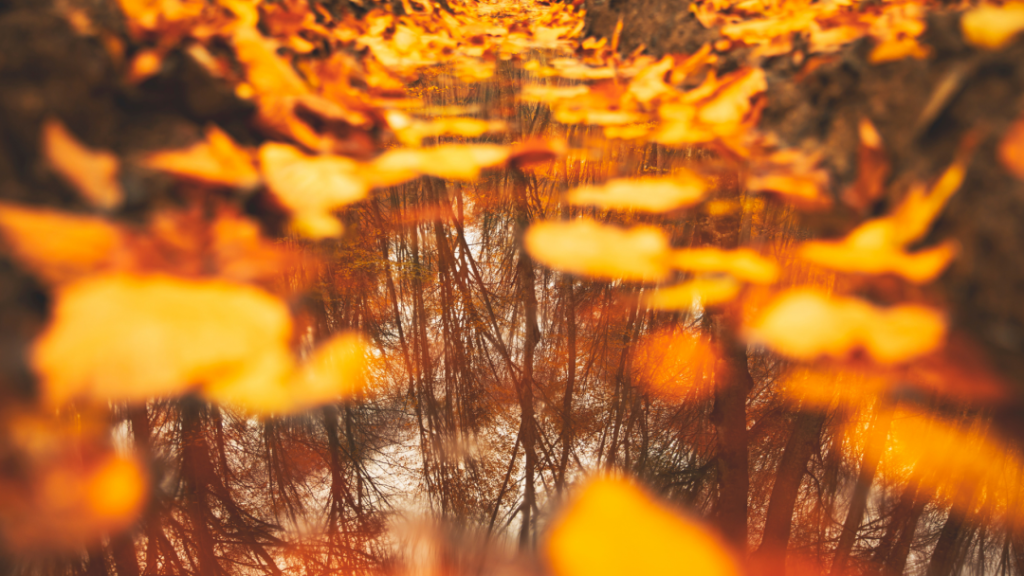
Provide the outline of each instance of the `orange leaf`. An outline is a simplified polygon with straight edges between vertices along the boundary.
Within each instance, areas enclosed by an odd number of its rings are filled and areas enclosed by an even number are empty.
[[[75,215],[48,210],[27,208],[0,203],[0,232],[9,250],[22,264],[46,282],[58,284],[110,267],[116,262],[127,238],[123,230],[115,225],[101,218]]]
[[[1018,34],[1024,30],[1024,3],[1016,2],[1010,2],[1001,6],[987,5],[976,7],[964,13],[960,21],[963,37],[967,43],[980,48],[991,50],[999,50],[1011,43]]]
[[[618,179],[612,180],[601,186],[587,186],[573,190],[568,193],[568,199],[571,203],[579,205],[592,205],[607,209],[627,210],[631,209],[647,212],[665,212],[694,205],[700,202],[706,194],[707,186],[703,179],[687,170],[670,177],[664,178]]]
[[[292,146],[280,143],[268,142],[260,147],[259,156],[261,169],[270,190],[281,203],[293,213],[293,223],[305,234],[314,238],[336,236],[341,233],[341,225],[329,212],[363,199],[370,189],[365,181],[357,175],[358,163],[348,158],[337,156],[309,156]]]
[[[646,297],[646,303],[654,309],[665,310],[689,310],[696,305],[706,307],[719,305],[733,300],[739,295],[742,285],[730,276],[718,276],[716,277],[701,277],[675,285],[657,288]]]
[[[32,347],[31,365],[39,376],[44,397],[56,405],[76,398],[139,402],[152,398],[183,394],[195,386],[226,381],[258,387],[287,374],[293,366],[287,343],[291,333],[291,318],[287,306],[277,298],[254,287],[220,281],[190,281],[162,275],[146,276],[116,274],[95,276],[58,289],[52,322]]]
[[[667,239],[659,228],[648,226],[640,226],[628,229],[604,225],[588,219],[579,219],[567,222],[551,221],[534,224],[527,231],[524,238],[525,245],[531,256],[541,263],[553,268],[576,274],[605,278],[656,281],[668,276],[671,253]]]
[[[771,284],[777,280],[779,273],[779,267],[774,261],[761,255],[749,248],[741,248],[733,250],[725,250],[710,247],[679,250],[675,251],[672,256],[672,265],[678,269],[696,272],[710,272],[727,273],[743,281],[759,284]]]
[[[699,574],[703,576],[734,576],[739,574],[737,563],[719,540],[700,524],[671,511],[625,479],[599,478],[587,483],[550,530],[543,553],[555,576],[620,576],[626,574],[661,576]]]
[[[811,360],[823,356],[846,358],[858,349],[863,349],[876,361],[883,364],[892,364],[908,361],[939,348],[945,342],[946,322],[940,313],[933,309],[915,305],[906,305],[880,308],[858,299],[846,297],[830,297],[823,293],[807,289],[794,289],[779,296],[748,326],[747,335],[751,343],[763,345],[783,355],[802,360]]]
[[[260,177],[254,165],[254,159],[252,154],[238,145],[230,136],[214,125],[210,125],[206,131],[206,139],[186,149],[161,151],[148,155],[142,164],[151,169],[166,172],[179,177],[204,183],[241,189],[251,189],[260,183]]]
[[[118,157],[111,152],[104,150],[93,150],[78,142],[62,123],[54,119],[45,121],[43,128],[43,153],[52,168],[78,192],[84,200],[93,206],[104,209],[112,209],[120,206],[125,197],[118,178],[120,163]]]

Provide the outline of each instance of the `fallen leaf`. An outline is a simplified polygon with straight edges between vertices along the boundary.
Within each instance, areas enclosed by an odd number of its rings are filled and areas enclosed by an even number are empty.
[[[1009,44],[1024,28],[1024,3],[1016,2],[1009,2],[1001,6],[991,5],[979,6],[966,11],[960,19],[961,30],[965,41],[970,45],[989,50],[1000,50]]]
[[[126,240],[126,235],[122,229],[102,218],[69,214],[50,210],[30,208],[0,203],[0,233],[9,251],[27,268],[40,278],[51,284],[60,284],[112,266],[119,260],[119,253]]]
[[[365,177],[374,186],[385,186],[396,185],[424,175],[447,179],[468,181],[476,179],[483,169],[502,165],[509,159],[510,151],[509,147],[493,144],[445,144],[434,147],[417,149],[391,149],[374,159],[367,167],[369,171]]]
[[[118,157],[110,151],[91,149],[80,143],[59,120],[49,119],[43,124],[43,154],[52,168],[79,193],[82,198],[92,206],[108,210],[120,206],[125,197],[118,178],[120,163]]]
[[[651,292],[645,299],[646,303],[652,308],[660,310],[677,310],[686,311],[691,309],[698,304],[703,307],[716,306],[734,300],[739,294],[742,287],[738,281],[730,276],[705,276],[670,286],[660,287]]]
[[[319,345],[307,360],[300,365],[286,378],[260,381],[261,386],[254,386],[252,381],[243,379],[231,379],[219,380],[204,387],[203,394],[212,401],[242,408],[250,413],[265,415],[297,413],[320,405],[338,402],[355,394],[362,386],[362,374],[365,363],[365,344],[361,336],[355,333],[342,333]]]
[[[51,323],[33,345],[29,362],[39,378],[42,395],[49,403],[58,404],[73,400],[144,402],[149,399],[182,394],[198,386],[230,382],[238,386],[264,387],[268,381],[280,380],[291,372],[293,361],[287,346],[293,326],[287,306],[278,298],[255,287],[216,280],[186,280],[164,275],[111,274],[92,277],[58,288]]]
[[[747,329],[747,338],[752,344],[762,345],[785,356],[800,360],[812,360],[822,356],[844,359],[861,348],[879,364],[892,364],[906,362],[935,350],[944,344],[947,324],[941,313],[933,309],[916,305],[903,305],[881,308],[859,299],[847,297],[832,297],[812,289],[793,289],[780,295],[754,319]]]
[[[358,174],[359,163],[349,158],[338,156],[310,156],[287,144],[268,142],[259,147],[259,157],[261,170],[271,192],[293,215],[293,221],[307,235],[314,238],[337,236],[341,234],[341,224],[329,212],[365,198],[369,191],[369,185]]]
[[[666,212],[694,205],[702,201],[707,191],[707,186],[703,179],[687,170],[666,178],[614,179],[601,186],[586,186],[570,191],[567,196],[570,203],[581,205],[591,205],[606,209],[628,210],[630,209],[647,212]]]
[[[646,576],[659,576],[699,574],[703,576],[734,576],[740,573],[736,562],[716,536],[698,523],[673,512],[624,479],[598,478],[588,482],[552,526],[542,552],[554,576],[620,576],[624,574],[642,574]]]
[[[777,280],[779,273],[779,267],[774,261],[761,255],[749,248],[742,248],[731,250],[726,250],[708,247],[679,250],[675,251],[672,256],[672,266],[678,269],[695,272],[726,273],[731,275],[740,280],[758,284],[771,284]]]
[[[206,138],[190,147],[182,150],[169,150],[152,153],[143,160],[143,165],[151,169],[168,173],[181,178],[212,185],[236,188],[244,190],[253,188],[259,184],[260,176],[254,165],[254,155],[238,145],[230,136],[213,124],[206,129]]]
[[[587,219],[578,219],[571,221],[551,221],[534,224],[526,232],[524,239],[527,250],[534,259],[547,266],[575,274],[605,278],[654,281],[660,280],[668,275],[671,252],[667,239],[659,228],[648,226],[640,226],[627,229],[606,225]]]

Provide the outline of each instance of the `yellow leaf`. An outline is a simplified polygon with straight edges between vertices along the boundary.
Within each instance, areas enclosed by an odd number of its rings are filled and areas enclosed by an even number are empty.
[[[698,176],[688,171],[666,178],[614,179],[601,186],[589,186],[578,188],[568,193],[568,199],[571,203],[579,205],[592,205],[607,209],[627,210],[631,209],[648,212],[665,212],[694,205],[700,202],[706,194],[707,184]]]
[[[478,177],[482,169],[503,165],[509,159],[510,149],[505,146],[490,144],[445,144],[434,147],[421,149],[396,149],[390,150],[374,159],[368,167],[372,174],[365,177],[375,186],[384,186],[395,185],[425,175],[454,180],[472,180]]]
[[[260,380],[257,387],[252,380],[240,379],[224,379],[204,387],[203,395],[216,402],[239,407],[250,413],[263,415],[296,413],[319,405],[340,401],[355,394],[362,384],[362,373],[365,362],[365,346],[361,337],[354,333],[345,333],[334,337],[318,347],[308,360],[293,370],[285,378]],[[275,372],[285,368],[276,364],[281,358],[267,359],[265,368]],[[257,359],[254,369],[263,369],[263,359]],[[292,363],[288,358],[287,369],[291,369]]]
[[[588,219],[579,219],[567,222],[551,221],[535,224],[528,229],[524,238],[525,245],[531,256],[544,265],[571,273],[604,278],[655,281],[663,279],[669,272],[668,266],[671,253],[667,239],[659,228],[648,226],[641,226],[625,229],[614,226],[603,225]]]
[[[206,139],[186,149],[161,151],[148,155],[142,164],[151,169],[165,172],[182,178],[210,184],[243,189],[255,187],[260,181],[260,176],[255,167],[252,154],[233,141],[231,137],[213,124],[206,129]]]
[[[0,232],[10,252],[26,267],[43,280],[54,284],[69,281],[111,266],[115,262],[126,239],[124,232],[117,226],[101,218],[74,215],[54,211],[21,207],[0,203]]]
[[[1024,28],[1024,3],[1011,2],[1001,6],[987,5],[976,7],[964,13],[961,18],[961,30],[967,43],[977,47],[992,50],[1000,50],[1009,44]]]
[[[820,266],[843,272],[867,274],[894,274],[916,284],[924,284],[932,281],[943,272],[957,255],[957,244],[953,241],[945,242],[937,246],[912,253],[888,246],[868,247],[855,245],[852,236],[841,242],[820,241],[811,241],[803,243],[799,249],[800,257]]]
[[[808,289],[794,289],[779,296],[752,322],[746,333],[751,343],[763,345],[783,355],[802,360],[811,360],[823,356],[844,358],[861,348],[878,363],[887,364],[904,362],[938,349],[945,341],[946,323],[942,315],[934,309],[916,305],[904,305],[880,308],[858,299],[846,297],[830,297],[823,293]]]
[[[732,76],[716,96],[702,106],[698,114],[698,119],[702,122],[710,124],[738,124],[742,122],[752,107],[750,100],[767,89],[767,84],[764,72],[761,68],[753,68],[738,72]]]
[[[544,548],[544,554],[554,576],[619,576],[630,574],[649,576],[693,575],[710,576],[733,576],[739,574],[738,566],[720,541],[706,529],[695,522],[670,511],[628,481],[620,479],[600,478],[589,482],[552,527]]]
[[[696,304],[706,307],[719,305],[734,300],[739,294],[741,287],[740,283],[730,276],[696,278],[676,285],[657,288],[646,299],[647,304],[657,310],[689,310]]]
[[[442,118],[430,121],[413,120],[400,127],[392,125],[402,143],[407,146],[419,146],[425,138],[449,135],[475,138],[487,133],[500,132],[506,130],[506,124],[501,121],[493,121],[474,118],[456,117],[454,118]],[[389,115],[389,124],[393,116]]]
[[[259,156],[261,169],[270,190],[286,209],[293,213],[299,228],[314,238],[334,236],[340,233],[342,225],[329,213],[346,205],[364,199],[370,189],[365,181],[357,175],[358,163],[348,158],[337,156],[309,156],[291,145],[269,142],[260,147]]]
[[[42,136],[43,144],[43,154],[52,168],[80,194],[83,199],[91,205],[103,209],[112,209],[120,206],[125,197],[118,178],[120,163],[118,157],[111,152],[104,150],[93,150],[80,143],[58,120],[50,119],[44,123]]]
[[[742,248],[731,250],[724,250],[710,247],[679,250],[674,252],[672,258],[672,265],[678,269],[696,272],[710,272],[727,273],[743,281],[759,284],[771,284],[777,280],[779,273],[779,267],[774,261],[761,255],[749,248]]]
[[[264,387],[266,382],[284,379],[291,369],[291,356],[287,346],[291,333],[291,318],[287,306],[274,296],[254,287],[214,280],[194,281],[161,275],[143,276],[112,274],[91,277],[58,289],[51,323],[34,344],[29,362],[39,377],[44,398],[55,404],[78,398],[91,400],[141,402],[151,398],[181,394],[195,387],[229,381],[238,386]]]

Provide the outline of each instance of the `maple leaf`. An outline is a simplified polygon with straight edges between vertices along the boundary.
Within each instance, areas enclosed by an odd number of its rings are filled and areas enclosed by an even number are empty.
[[[612,478],[598,478],[588,481],[550,529],[543,549],[544,557],[556,576],[616,576],[624,574],[640,574],[656,576],[699,574],[707,576],[734,576],[740,573],[736,562],[718,539],[698,523],[670,511],[627,480]]]
[[[763,345],[783,355],[800,360],[811,360],[824,356],[843,359],[861,348],[878,363],[893,364],[908,361],[938,349],[945,341],[946,323],[941,313],[931,308],[915,305],[901,305],[882,309],[860,299],[845,297],[832,297],[812,289],[793,289],[780,295],[751,322],[746,331],[750,343]]]
[[[0,481],[0,533],[7,545],[21,549],[50,550],[73,550],[96,541],[104,534],[121,532],[136,522],[148,501],[150,480],[141,463],[129,456],[108,454],[82,462],[82,458],[52,458],[33,467],[31,485],[17,485],[6,479]]]
[[[648,226],[639,226],[627,229],[601,224],[589,219],[578,219],[571,221],[551,221],[534,224],[525,232],[524,243],[531,256],[547,266],[575,274],[605,278],[656,281],[668,276],[671,251],[667,239],[659,228]]]
[[[124,193],[118,179],[120,164],[118,157],[110,151],[90,149],[78,141],[61,122],[55,119],[49,119],[44,123],[42,132],[43,154],[52,168],[87,202],[95,207],[108,210],[120,206],[124,199]]]

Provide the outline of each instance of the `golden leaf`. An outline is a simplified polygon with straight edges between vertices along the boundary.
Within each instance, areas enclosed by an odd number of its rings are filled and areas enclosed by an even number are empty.
[[[57,404],[77,398],[137,402],[152,398],[182,394],[197,386],[229,382],[259,388],[268,381],[284,379],[291,368],[291,357],[287,345],[291,332],[291,317],[286,305],[276,297],[254,287],[215,280],[191,281],[163,275],[141,276],[114,274],[91,277],[58,289],[51,323],[34,344],[29,362],[39,377],[42,392],[47,401]]]
[[[186,149],[161,151],[148,155],[143,161],[143,165],[151,169],[166,172],[175,176],[208,184],[243,189],[253,188],[260,183],[260,176],[255,167],[253,155],[248,151],[242,148],[227,134],[215,125],[210,125],[206,131],[206,139]]]
[[[371,173],[365,177],[375,186],[384,186],[395,185],[425,175],[454,180],[472,180],[477,178],[483,169],[502,165],[509,159],[510,151],[509,147],[493,144],[445,144],[434,147],[419,149],[392,149],[374,159],[368,167]]]
[[[743,281],[759,284],[771,284],[777,280],[779,273],[779,267],[774,261],[761,255],[749,248],[742,248],[731,250],[725,250],[709,247],[678,250],[672,254],[672,265],[678,269],[696,272],[710,272],[727,273]]]
[[[962,16],[960,21],[962,34],[967,43],[977,47],[992,50],[999,50],[1008,45],[1024,28],[1024,3],[1016,2],[1009,2],[1001,6],[989,5],[979,6],[966,11]]]
[[[910,253],[896,247],[884,245],[873,246],[864,243],[866,235],[862,234],[856,235],[852,234],[840,242],[820,241],[809,241],[802,244],[799,249],[800,257],[821,266],[842,272],[848,272],[866,274],[891,274],[896,275],[916,284],[925,284],[937,278],[949,265],[958,253],[956,241],[948,241],[934,247]]]
[[[600,186],[588,186],[575,189],[568,193],[569,202],[579,205],[592,205],[607,209],[627,210],[631,209],[648,212],[665,212],[694,205],[700,202],[706,194],[707,186],[703,179],[687,170],[666,178],[614,179]]]
[[[296,413],[316,406],[340,401],[355,394],[362,386],[362,373],[365,362],[365,345],[361,337],[354,333],[344,333],[332,338],[315,349],[307,361],[295,368],[290,358],[282,364],[284,357],[258,359],[254,369],[268,369],[273,372],[288,370],[288,377],[255,381],[248,379],[222,379],[203,387],[203,395],[216,402],[239,407],[251,413],[264,415]]]
[[[606,225],[587,219],[578,219],[569,222],[551,221],[534,224],[527,231],[524,238],[525,245],[531,256],[544,265],[570,273],[605,278],[656,281],[668,276],[671,253],[667,239],[659,228],[648,226],[640,226],[627,229]]]
[[[43,145],[43,154],[52,168],[79,193],[82,198],[91,205],[103,209],[114,209],[122,204],[124,196],[118,177],[120,162],[116,155],[106,150],[93,150],[80,143],[59,120],[51,119],[44,122],[42,135]]]
[[[369,187],[365,181],[357,175],[358,163],[348,158],[337,156],[309,156],[293,146],[279,143],[267,142],[259,148],[259,159],[262,172],[270,190],[286,209],[290,210],[303,231],[313,238],[335,236],[341,234],[341,225],[329,212],[363,199],[368,193]]]
[[[601,478],[590,481],[551,528],[543,551],[554,576],[620,576],[626,574],[659,576],[699,574],[703,576],[733,576],[739,574],[738,566],[720,541],[701,525],[669,510],[625,479]]]
[[[809,241],[802,244],[799,251],[801,257],[820,266],[840,271],[868,274],[895,274],[917,284],[929,283],[945,270],[957,254],[957,244],[951,240],[937,246],[912,253],[906,251],[907,246],[925,236],[936,218],[962,183],[965,173],[965,159],[962,155],[947,169],[927,193],[922,186],[914,186],[890,216],[866,221],[841,241]]]
[[[646,299],[647,304],[654,309],[663,310],[689,310],[696,304],[706,307],[719,305],[733,300],[738,296],[742,286],[732,276],[713,276],[693,279],[676,285],[656,288]]]
[[[28,208],[0,203],[0,232],[10,252],[27,268],[46,282],[55,284],[69,281],[111,266],[118,260],[120,250],[125,243],[126,236],[122,229],[102,218],[75,215],[49,210]]]
[[[783,355],[802,360],[810,360],[823,356],[844,358],[861,348],[876,361],[883,364],[892,364],[908,361],[939,348],[945,341],[946,323],[942,315],[934,309],[916,305],[904,305],[880,308],[858,299],[846,297],[831,297],[818,291],[807,289],[795,289],[784,293],[775,299],[748,327],[747,336],[751,343],[763,345]]]

